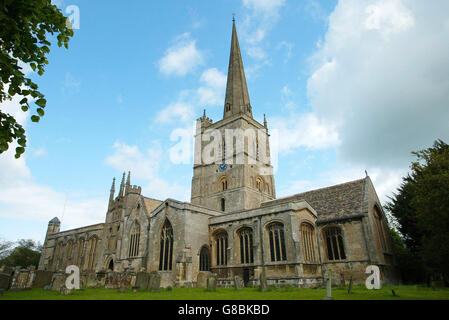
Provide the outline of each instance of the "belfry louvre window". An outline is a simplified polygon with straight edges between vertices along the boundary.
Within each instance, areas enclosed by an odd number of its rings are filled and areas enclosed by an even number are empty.
[[[224,191],[228,189],[228,182],[226,177],[222,177],[219,182],[219,187],[220,191]]]
[[[280,223],[275,223],[270,225],[268,229],[269,233],[270,250],[271,256],[271,261],[283,261],[287,260],[286,257],[285,239],[284,232],[284,226]]]
[[[226,232],[221,232],[223,233],[219,233],[216,237],[216,261],[217,265],[227,265],[227,253],[228,241],[228,237]]]
[[[172,270],[173,243],[173,230],[170,223],[167,219],[162,229],[160,243],[160,255],[159,270],[164,271]]]
[[[200,271],[210,271],[210,259],[209,250],[208,248],[204,246],[201,250],[200,253]]]
[[[140,225],[136,222],[133,227],[130,238],[129,249],[129,257],[134,257],[138,256],[139,252],[140,234]]]
[[[302,243],[304,260],[307,262],[314,262],[316,261],[315,250],[315,233],[314,228],[311,224],[307,223],[302,223],[301,226]]]
[[[326,243],[328,255],[328,259],[331,260],[341,260],[346,259],[345,251],[344,250],[343,239],[340,228],[334,227],[330,227],[332,228],[329,228],[325,231]]]
[[[252,263],[254,262],[253,251],[253,233],[252,229],[248,228],[244,228],[239,232],[240,246],[240,255],[241,263],[244,264]]]

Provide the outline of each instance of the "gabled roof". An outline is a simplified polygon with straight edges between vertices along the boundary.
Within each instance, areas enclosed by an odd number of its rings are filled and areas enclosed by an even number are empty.
[[[56,217],[53,218],[53,219],[48,222],[50,223],[60,223],[60,220]]]
[[[262,207],[270,205],[298,200],[305,200],[315,209],[318,215],[318,221],[325,221],[343,218],[347,218],[359,216],[367,212],[366,182],[369,177],[366,178],[328,187],[313,190],[283,198],[273,200],[262,203]]]

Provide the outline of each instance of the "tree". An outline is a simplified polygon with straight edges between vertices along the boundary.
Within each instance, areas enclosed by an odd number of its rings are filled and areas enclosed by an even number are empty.
[[[18,266],[27,267],[33,265],[38,268],[38,266],[42,250],[42,246],[30,239],[22,239],[18,241],[17,246],[13,249],[9,255],[4,258],[0,260],[0,265],[4,265],[12,267]]]
[[[0,0],[0,104],[16,95],[23,97],[20,102],[21,109],[26,112],[30,109],[33,100],[36,109],[30,120],[37,123],[44,114],[44,110],[47,101],[42,93],[38,89],[38,85],[24,75],[21,65],[27,64],[41,76],[48,61],[46,57],[50,51],[50,35],[57,34],[57,40],[58,46],[68,48],[68,42],[73,33],[70,23],[58,8],[51,4],[51,0]],[[26,137],[24,127],[18,123],[14,117],[0,110],[0,154],[6,151],[15,139],[19,145],[16,149],[15,157],[18,158],[24,153],[26,145]]]
[[[14,244],[12,241],[0,240],[0,260],[1,260],[9,255]]]
[[[449,285],[449,146],[441,140],[436,140],[433,147],[413,153],[418,159],[411,164],[411,172],[403,181],[397,193],[391,198],[385,207],[397,221],[399,231],[403,234],[405,245],[411,256],[422,262],[423,270],[428,277],[441,276],[446,285]]]

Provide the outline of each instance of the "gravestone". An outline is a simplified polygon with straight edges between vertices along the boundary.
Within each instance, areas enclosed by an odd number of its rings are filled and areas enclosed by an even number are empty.
[[[351,294],[352,292],[353,282],[353,278],[351,274],[349,282],[348,294]]]
[[[53,272],[51,271],[37,270],[35,274],[35,278],[32,285],[33,288],[43,288],[48,285],[50,285],[52,280],[53,274]]]
[[[259,291],[266,291],[268,286],[267,287],[267,283],[265,271],[264,269],[260,274],[259,279]]]
[[[242,290],[244,286],[243,280],[237,275],[235,275],[234,278],[234,286],[236,290]]]
[[[159,273],[157,272],[151,272],[149,276],[149,279],[148,290],[152,292],[158,292],[160,289],[161,277]]]
[[[207,287],[207,280],[210,276],[211,275],[210,272],[199,272],[197,276],[197,281],[196,286],[199,287]]]
[[[118,290],[119,292],[123,293],[128,291],[128,287],[124,286],[121,285]]]
[[[345,286],[345,282],[344,273],[340,273],[340,286],[343,287]]]
[[[55,273],[53,276],[53,277],[51,285],[51,289],[54,291],[58,291],[64,285],[65,287],[65,284],[67,276],[65,273]]]
[[[212,292],[212,291],[216,291],[216,279],[213,277],[209,277],[207,280],[207,291]]]
[[[324,276],[327,281],[326,280],[327,296],[323,299],[326,300],[330,300],[334,299],[332,297],[332,270],[327,270]]]
[[[62,295],[69,295],[71,292],[71,290],[69,289],[64,285],[60,287],[59,292]]]
[[[133,286],[137,289],[143,289],[148,287],[149,279],[149,274],[146,272],[138,272],[136,276],[135,286]]]
[[[0,296],[2,296],[4,292],[4,289],[0,289]]]
[[[12,280],[10,275],[2,273],[0,275],[0,289],[8,290],[7,289],[9,288],[11,281]]]

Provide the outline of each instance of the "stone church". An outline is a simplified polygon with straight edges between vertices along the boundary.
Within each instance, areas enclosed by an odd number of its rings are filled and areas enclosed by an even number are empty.
[[[195,140],[195,154],[190,203],[171,199],[159,200],[142,195],[140,187],[131,184],[130,174],[123,175],[117,195],[113,179],[105,222],[61,232],[59,218],[54,218],[49,222],[38,270],[59,272],[69,265],[78,265],[82,275],[88,274],[99,279],[109,274],[157,272],[160,276],[162,286],[203,286],[207,277],[214,276],[220,286],[231,286],[235,275],[240,276],[246,285],[257,285],[262,274],[269,285],[291,285],[299,287],[321,286],[325,271],[332,270],[334,282],[339,283],[352,279],[357,283],[363,283],[367,276],[364,271],[368,265],[378,265],[381,271],[381,278],[384,283],[394,280],[394,262],[388,223],[369,175],[362,179],[276,199],[276,188],[269,153],[269,132],[266,119],[262,125],[253,116],[238,39],[234,22],[233,27],[223,118],[215,123],[204,115],[198,119]],[[204,162],[197,151],[207,147],[204,135],[215,131],[226,137],[227,131],[235,132],[239,130],[247,132],[253,130],[258,133],[255,153],[249,143],[242,149],[234,146],[234,139],[217,141],[214,162]],[[258,153],[264,153],[268,161],[262,161]]]

